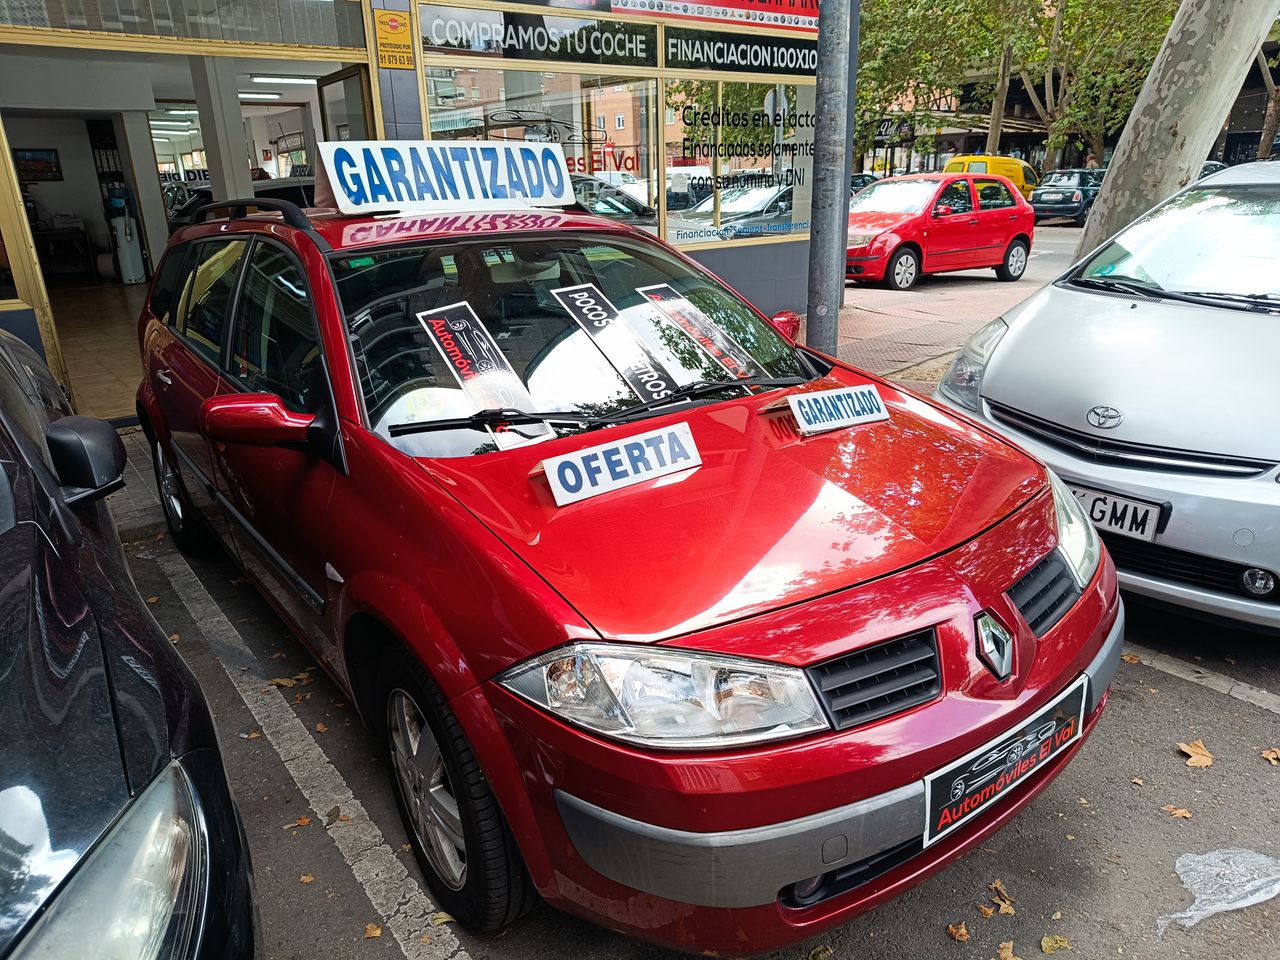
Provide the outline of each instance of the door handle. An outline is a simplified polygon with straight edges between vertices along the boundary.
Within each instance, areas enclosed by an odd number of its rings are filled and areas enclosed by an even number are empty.
[[[156,370],[156,379],[166,386],[171,385],[172,384],[172,380],[167,370]]]
[[[1018,214],[1014,213],[1016,214],[1010,214],[1008,218],[1011,222],[1018,219]]]
[[[979,223],[979,219],[975,217],[975,218],[971,219],[966,222],[971,225],[975,225]]]

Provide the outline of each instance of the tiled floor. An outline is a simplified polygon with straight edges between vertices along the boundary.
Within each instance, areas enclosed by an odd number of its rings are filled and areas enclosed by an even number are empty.
[[[137,339],[137,322],[146,293],[146,284],[50,289],[49,296],[77,410],[80,414],[108,419],[133,416],[135,411],[134,395],[143,373]]]

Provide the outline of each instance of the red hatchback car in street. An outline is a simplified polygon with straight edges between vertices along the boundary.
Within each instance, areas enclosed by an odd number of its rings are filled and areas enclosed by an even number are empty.
[[[1018,281],[1025,271],[1034,235],[1035,211],[1011,182],[1002,176],[929,173],[878,180],[855,195],[850,204],[846,278],[855,281],[879,281],[893,289],[905,290],[914,285],[920,275],[993,266],[1000,281]]]
[[[843,922],[918,883],[1007,823],[1066,765],[1098,721],[1120,653],[1124,620],[1113,567],[1072,494],[1030,456],[944,408],[795,343],[714,276],[645,233],[601,218],[549,211],[356,218],[275,203],[275,215],[206,209],[173,237],[140,320],[145,376],[137,397],[173,539],[187,549],[212,530],[385,741],[397,800],[424,874],[440,906],[472,930],[498,930],[542,900],[616,930],[695,952],[762,953]],[[980,785],[955,788],[989,754]]]

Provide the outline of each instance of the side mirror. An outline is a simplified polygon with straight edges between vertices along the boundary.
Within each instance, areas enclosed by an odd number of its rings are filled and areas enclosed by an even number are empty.
[[[122,488],[125,484],[124,473],[127,457],[121,438],[110,424],[102,420],[81,416],[68,416],[53,422],[46,431],[46,443],[66,503],[71,506],[94,501]]]
[[[776,314],[771,318],[770,322],[774,329],[794,344],[799,335],[802,319],[796,312],[785,310]]]
[[[953,209],[950,205],[944,204],[939,204],[934,210],[934,217],[948,216],[952,215]]]
[[[206,399],[201,406],[199,421],[200,432],[209,439],[218,442],[257,446],[301,446],[308,442],[315,415],[296,413],[287,409],[275,394],[250,394],[217,395]]]

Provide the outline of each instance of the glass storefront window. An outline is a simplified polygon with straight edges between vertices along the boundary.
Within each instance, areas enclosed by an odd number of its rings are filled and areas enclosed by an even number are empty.
[[[13,273],[3,237],[0,235],[0,301],[11,300],[16,300],[18,297]]]

